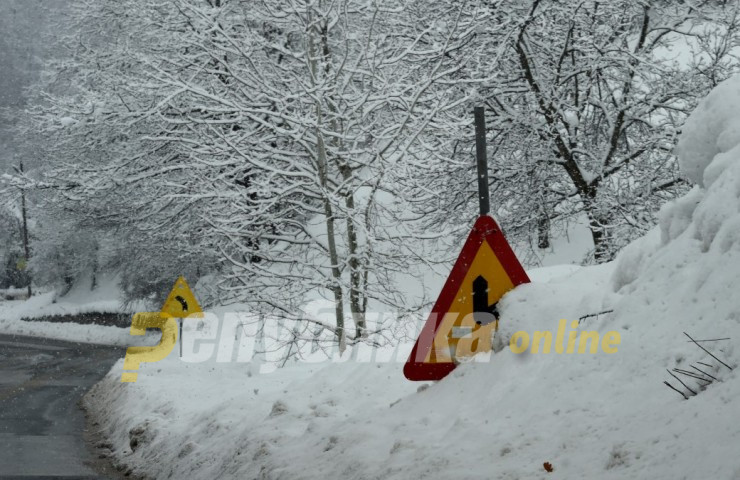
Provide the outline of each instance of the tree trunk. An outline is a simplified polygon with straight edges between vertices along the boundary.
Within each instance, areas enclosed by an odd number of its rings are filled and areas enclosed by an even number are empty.
[[[31,278],[28,265],[30,260],[30,251],[28,229],[26,199],[25,190],[21,189],[22,213],[23,235],[23,243],[25,259],[25,265],[26,275],[28,283],[27,288],[27,292],[29,299],[32,295],[32,291]],[[20,162],[20,173],[24,172],[23,162]]]
[[[550,224],[549,219],[547,215],[543,213],[538,218],[537,223],[537,227],[538,247],[541,249],[545,249],[550,247]]]
[[[346,223],[347,227],[348,252],[349,256],[348,262],[350,270],[350,307],[356,330],[355,338],[359,339],[366,333],[365,316],[362,287],[362,280],[361,263],[358,257],[358,244],[356,228],[353,221],[355,206],[353,193],[348,188],[343,194],[347,211]],[[347,185],[351,176],[351,172],[348,166],[343,165],[339,168]]]
[[[321,128],[323,121],[322,107],[320,101],[316,106],[316,126],[315,130],[317,145],[317,166],[319,181],[322,191],[324,212],[326,220],[327,240],[333,285],[329,288],[333,292],[335,303],[336,328],[335,333],[338,341],[340,356],[346,348],[343,296],[341,280],[341,270],[339,266],[339,256],[337,250],[334,213],[329,196],[328,167],[326,148]],[[316,49],[313,34],[308,32],[308,46],[309,62],[312,80],[316,79],[319,72],[316,56]],[[309,8],[309,24],[313,24],[312,12]],[[312,27],[315,31],[318,26]]]
[[[328,194],[328,163],[326,157],[326,152],[322,135],[319,126],[321,123],[321,107],[317,104],[317,126],[316,130],[318,150],[317,161],[320,184],[324,192],[323,202],[327,234],[327,239],[333,282],[331,289],[333,293],[335,302],[336,328],[336,334],[339,345],[340,355],[344,352],[346,345],[344,321],[343,298],[343,294],[341,282],[341,271],[339,267],[339,257],[336,244],[335,222],[333,209]]]
[[[589,227],[594,245],[594,261],[598,264],[607,262],[613,259],[609,246],[609,239],[607,230],[608,220],[598,213],[594,211],[593,204],[593,197],[585,203],[585,208],[589,221]]]
[[[92,277],[91,286],[91,291],[96,289],[98,285],[97,279],[98,275],[99,267],[98,259],[99,255],[99,246],[96,241],[95,246],[93,253]]]

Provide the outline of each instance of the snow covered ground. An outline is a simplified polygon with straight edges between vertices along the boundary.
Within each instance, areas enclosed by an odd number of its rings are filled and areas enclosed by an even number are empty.
[[[116,285],[116,278],[103,278],[97,288],[91,291],[88,282],[82,282],[61,298],[57,298],[55,291],[39,293],[27,300],[0,300],[0,333],[43,337],[77,342],[127,346],[128,345],[148,345],[156,342],[157,335],[148,335],[144,338],[131,336],[128,328],[98,325],[84,325],[72,322],[24,321],[29,319],[52,316],[71,315],[87,313],[124,313],[120,300],[120,292]]]
[[[463,364],[444,380],[430,385],[407,382],[400,371],[410,344],[377,354],[392,361],[363,361],[346,354],[342,362],[297,363],[265,375],[255,363],[183,362],[173,355],[161,362],[141,365],[138,383],[120,383],[121,363],[87,396],[87,404],[112,442],[114,459],[138,472],[158,478],[348,478],[429,478],[740,479],[740,381],[737,374],[740,356],[740,300],[736,295],[740,280],[740,116],[740,78],[719,85],[687,123],[679,149],[684,173],[698,185],[687,196],[663,208],[659,227],[626,248],[614,263],[590,268],[554,267],[533,273],[533,283],[519,287],[503,299],[500,338],[505,345],[516,331],[556,330],[560,318],[572,321],[597,312],[612,311],[582,319],[577,331],[617,332],[621,340],[616,353],[513,353],[507,345],[489,361]],[[683,387],[668,371],[676,368],[691,370],[693,364],[715,379],[711,384],[682,375]],[[714,357],[688,341],[685,331],[695,339],[729,339],[701,343]],[[669,389],[666,380],[682,393]]]

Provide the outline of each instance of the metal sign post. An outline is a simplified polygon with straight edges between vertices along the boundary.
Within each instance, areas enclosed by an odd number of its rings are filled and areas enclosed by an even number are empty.
[[[519,285],[530,281],[525,271],[495,220],[489,215],[490,209],[484,107],[474,107],[476,150],[480,213],[418,338],[404,367],[404,374],[407,379],[414,381],[440,380],[456,368],[458,359],[471,357],[478,353],[491,352],[493,334],[498,328],[499,315],[497,303],[506,293]],[[472,314],[474,324],[466,323]]]
[[[477,164],[478,186],[479,195],[480,215],[487,215],[490,211],[489,191],[487,158],[486,139],[486,134],[485,115],[483,107],[474,107],[475,127],[475,135]]]

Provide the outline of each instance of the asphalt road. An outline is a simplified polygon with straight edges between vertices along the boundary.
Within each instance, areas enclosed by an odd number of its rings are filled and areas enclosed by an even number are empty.
[[[79,344],[39,338],[0,335],[0,479],[107,478],[98,472],[100,463],[86,445],[84,440],[85,424],[84,414],[78,404],[82,396],[109,371],[114,362],[125,355],[125,349],[86,344]]]

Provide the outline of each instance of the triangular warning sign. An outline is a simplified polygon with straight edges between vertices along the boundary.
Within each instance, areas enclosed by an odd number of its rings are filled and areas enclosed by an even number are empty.
[[[161,310],[161,313],[166,313],[175,318],[186,318],[194,314],[202,313],[202,310],[186,281],[183,277],[179,277],[175,283],[174,287],[168,296]]]
[[[456,367],[455,359],[491,350],[491,338],[498,325],[497,303],[502,296],[517,285],[530,282],[527,275],[494,219],[489,216],[480,216],[476,222],[424,326],[404,368],[406,379],[418,381],[442,379]]]

